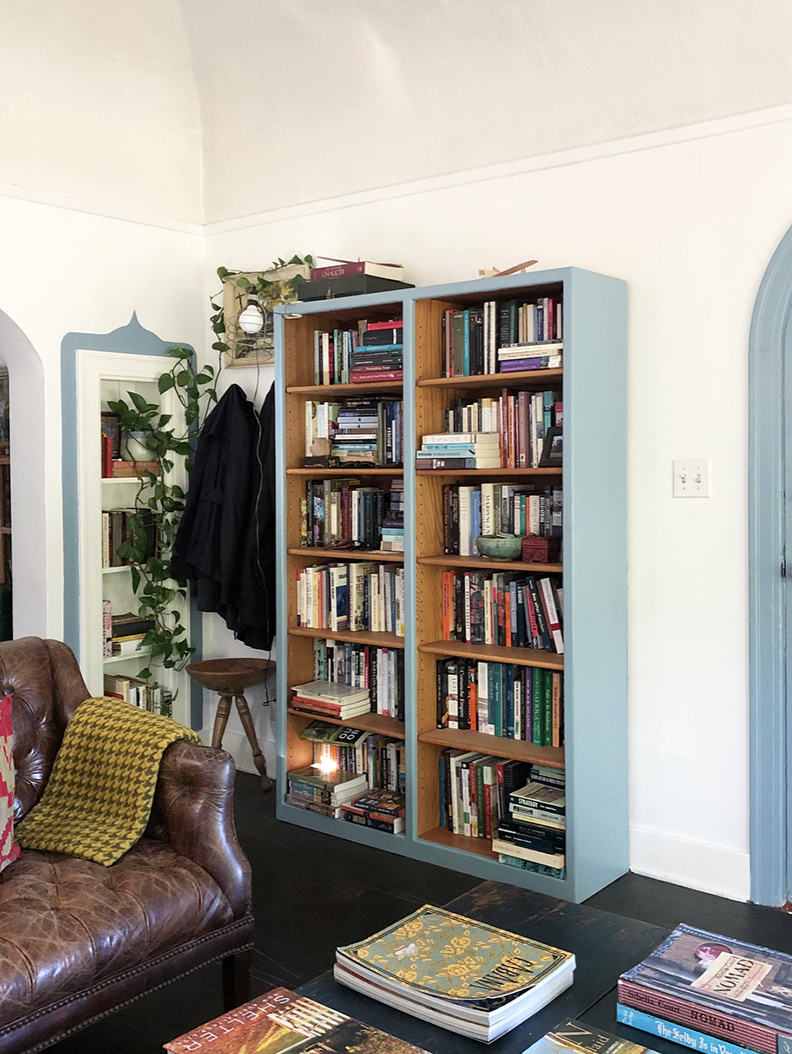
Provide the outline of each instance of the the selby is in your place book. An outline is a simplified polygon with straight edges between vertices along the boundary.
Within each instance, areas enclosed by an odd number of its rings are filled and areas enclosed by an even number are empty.
[[[346,1054],[350,1051],[360,1054],[428,1054],[423,1050],[305,997],[301,997],[284,988],[277,988],[165,1044],[165,1049],[175,1054],[287,1054]]]
[[[415,912],[364,941],[337,949],[334,976],[338,982],[405,1012],[471,1038],[489,1043],[538,1011],[572,984],[576,958],[570,953],[427,904]]]

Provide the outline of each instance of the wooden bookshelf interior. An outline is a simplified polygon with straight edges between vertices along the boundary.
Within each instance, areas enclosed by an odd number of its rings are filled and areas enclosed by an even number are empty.
[[[407,831],[404,839],[307,813],[279,801],[279,818],[485,877],[496,878],[571,899],[581,899],[627,870],[626,769],[626,587],[623,573],[625,418],[623,380],[626,358],[626,296],[620,280],[572,269],[404,291],[396,302],[382,294],[287,307],[280,325],[279,375],[284,462],[281,467],[284,502],[281,570],[285,578],[279,666],[282,727],[279,794],[285,795],[285,772],[310,762],[312,745],[298,738],[311,716],[289,708],[290,686],[313,678],[313,639],[323,637],[405,648],[406,692],[404,725],[372,713],[343,723],[404,738],[407,752]],[[404,356],[405,469],[332,470],[304,469],[305,402],[371,393],[400,393],[401,381],[369,385],[315,385],[313,361],[314,331],[345,327],[359,319],[405,318]],[[441,752],[451,747],[567,770],[567,878],[559,879],[500,864],[489,840],[455,835],[440,825],[438,765]],[[563,561],[529,563],[444,553],[443,486],[454,480],[563,483],[564,498],[575,483],[577,518],[564,516],[564,533],[573,529],[581,540],[569,589]],[[445,412],[459,400],[490,396],[500,389],[563,392],[565,450],[576,450],[576,476],[565,468],[416,470],[414,456],[424,435],[446,431]],[[563,655],[526,648],[470,644],[442,639],[442,573],[465,569],[564,575],[565,594],[582,597],[575,619],[577,649]],[[450,655],[565,672],[565,734],[577,744],[571,759],[564,746],[548,747],[472,731],[437,727],[437,660]],[[564,347],[564,367],[574,362],[574,386],[561,368],[457,378],[443,376],[443,315],[447,311],[509,298],[533,300],[547,295],[563,301],[565,333],[575,331],[574,360]],[[349,558],[404,563],[407,610],[405,638],[369,633],[337,633],[296,627],[297,568]],[[405,491],[405,553],[362,553],[299,546],[300,503],[307,477],[370,475],[372,485],[403,475]],[[616,496],[601,524],[593,521],[599,502],[591,480],[597,479]],[[612,640],[595,622],[596,594],[606,596],[613,623]],[[606,810],[595,815],[594,788],[605,785]],[[598,444],[602,456],[613,454],[611,467],[599,466],[594,454]],[[609,395],[607,416],[595,402]],[[591,526],[591,545],[583,535]]]

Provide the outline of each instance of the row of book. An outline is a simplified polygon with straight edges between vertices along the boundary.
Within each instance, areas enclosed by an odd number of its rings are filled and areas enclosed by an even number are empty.
[[[508,402],[504,400],[504,391],[498,396],[484,396],[474,399],[458,398],[453,405],[446,410],[444,415],[445,431],[449,433],[494,432],[508,431],[509,426],[508,413]],[[519,395],[522,394],[532,401],[533,411],[544,433],[552,427],[563,427],[563,405],[560,392],[548,390],[543,392],[518,392],[518,412],[520,408]],[[506,389],[506,395],[515,395]]]
[[[314,380],[317,385],[342,384],[401,379],[403,375],[403,323],[400,318],[386,321],[368,322],[362,319],[355,328],[342,329],[338,328],[328,331],[314,330]]]
[[[392,479],[388,489],[367,486],[358,478],[337,478],[311,479],[305,483],[305,498],[300,500],[300,544],[304,546],[350,548],[402,552],[404,548],[404,500],[403,479]]]
[[[404,637],[404,569],[397,565],[376,563],[368,561],[355,561],[311,566],[297,569],[297,626],[329,630],[335,632],[365,630],[375,632],[386,632]]]
[[[398,748],[403,741],[381,734],[345,725],[332,724],[324,720],[313,720],[300,732],[300,738],[313,743],[313,764],[326,773],[338,770],[358,775],[363,772],[369,775],[369,789],[381,788],[399,792],[404,791],[405,777],[402,756],[387,752],[383,754],[381,748],[394,744]]]
[[[565,782],[562,770],[549,770],[560,778],[553,784],[544,780],[538,766],[531,766],[527,784],[513,789],[509,792],[505,810],[500,814],[496,832],[492,842],[493,850],[498,853],[500,862],[526,869],[542,868],[554,877],[563,878],[565,874],[566,828],[565,809]]]
[[[403,463],[403,404],[401,400],[377,396],[360,396],[348,398],[338,403],[305,401],[305,444],[306,464],[309,468],[317,458],[321,461],[328,458],[327,467],[347,467],[398,466]]]
[[[551,459],[555,439],[560,435],[560,425],[556,424],[562,417],[560,393],[550,390],[534,393],[526,391],[514,392],[504,389],[497,403],[497,410],[487,416],[486,430],[457,430],[457,420],[452,421],[450,431],[423,435],[420,449],[416,453],[416,468],[514,468],[561,467],[556,459]],[[476,413],[465,415],[468,420],[472,416],[478,419],[484,415],[476,409]]]
[[[128,565],[132,560],[120,556],[118,550],[122,543],[128,540],[136,541],[139,534],[146,538],[146,556],[154,555],[156,548],[156,524],[152,513],[148,510],[128,509],[103,510],[102,515],[102,565],[103,569]]]
[[[171,691],[153,682],[146,681],[134,676],[105,674],[103,687],[104,695],[124,700],[141,709],[172,718],[172,706],[173,696]]]
[[[318,639],[314,641],[313,658],[314,678],[357,688],[367,688],[370,692],[370,711],[404,721],[404,650],[399,648],[386,648],[330,639]]]
[[[454,657],[436,661],[436,678],[437,726],[477,731],[500,737],[528,742],[538,746],[559,747],[563,745],[563,676],[562,672],[513,664]]]
[[[531,303],[515,299],[500,301],[488,301],[477,307],[446,310],[443,315],[442,330],[444,376],[490,375],[500,371],[503,363],[509,359],[499,357],[504,351],[518,349],[517,358],[529,360],[555,358],[560,360],[552,365],[560,365],[563,333],[563,312],[561,300],[547,296]],[[549,364],[540,363],[536,365],[519,365],[518,369],[537,369]]]
[[[562,654],[564,650],[563,631],[563,590],[558,576],[536,576],[519,572],[486,572],[470,570],[462,572],[448,571],[442,573],[442,640],[460,640],[466,643],[537,649]]]
[[[477,554],[476,539],[480,536],[508,534],[522,537],[528,535],[561,539],[563,527],[563,488],[559,485],[500,483],[491,482],[479,484],[444,484],[443,489],[443,542],[445,554],[470,556]]]

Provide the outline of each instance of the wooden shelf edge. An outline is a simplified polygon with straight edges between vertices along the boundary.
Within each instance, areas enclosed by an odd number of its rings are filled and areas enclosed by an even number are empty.
[[[354,468],[286,468],[286,475],[317,476],[341,476],[345,477],[369,475],[380,475],[401,476],[404,472],[403,467],[379,466],[378,467]]]
[[[439,377],[427,378],[417,381],[417,387],[443,387],[447,388],[472,387],[509,387],[516,382],[523,383],[529,380],[540,384],[546,381],[561,380],[563,376],[563,368],[555,368],[541,370],[519,371],[507,373],[450,377]]]
[[[339,560],[347,560],[404,563],[404,553],[389,551],[368,551],[349,549],[317,548],[307,546],[286,549],[289,555],[328,558]]]
[[[306,627],[289,627],[288,634],[292,636],[302,636],[323,639],[323,638],[347,641],[352,643],[365,644],[386,648],[404,649],[406,640],[391,633],[370,631],[332,631],[328,629],[317,629]]]
[[[503,662],[544,668],[559,672],[563,670],[564,656],[534,649],[509,647],[490,645],[475,645],[457,641],[445,641],[441,640],[418,645],[418,651],[426,653],[475,659],[479,661]]]
[[[542,468],[486,468],[466,469],[462,468],[456,469],[423,469],[415,467],[416,476],[425,477],[438,476],[436,477],[449,476],[455,477],[466,476],[482,477],[495,476],[502,477],[506,476],[521,477],[542,476],[562,476],[562,467]]]
[[[466,568],[485,568],[532,572],[563,573],[563,565],[559,563],[536,563],[520,561],[497,560],[478,556],[434,555],[417,557],[417,563],[427,565]]]
[[[496,860],[498,855],[492,849],[490,838],[475,838],[454,834],[446,828],[439,827],[426,831],[419,835],[420,839],[449,847],[453,849],[478,854]]]
[[[314,395],[334,395],[345,396],[363,393],[393,392],[398,393],[402,391],[404,385],[402,380],[385,381],[353,384],[314,385],[286,386],[286,394],[307,396]]]
[[[360,715],[354,718],[342,719],[331,718],[319,713],[313,714],[287,707],[287,714],[303,719],[307,722],[314,720],[320,720],[327,723],[387,735],[393,738],[405,739],[404,723],[396,719],[385,715],[373,713]]]
[[[418,734],[418,741],[445,748],[450,747],[476,751],[515,760],[529,762],[563,770],[565,766],[564,747],[540,747],[524,741],[495,736],[476,731],[445,728],[432,730]]]

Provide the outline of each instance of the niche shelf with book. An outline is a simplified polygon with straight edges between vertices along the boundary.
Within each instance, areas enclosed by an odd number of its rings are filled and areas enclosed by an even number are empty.
[[[279,452],[279,675],[278,817],[465,872],[580,901],[627,871],[626,471],[626,287],[623,281],[574,268],[318,302],[292,304],[278,311],[276,328]],[[313,747],[300,736],[315,716],[290,707],[294,686],[316,679],[320,641],[357,650],[375,646],[399,650],[404,682],[399,717],[371,712],[338,722],[403,739],[405,826],[399,837],[296,808],[286,800],[287,772],[312,763]],[[364,407],[366,399],[399,399],[399,456],[385,463],[382,436],[359,468],[320,460],[346,444],[313,443],[308,405],[323,401]],[[342,332],[362,334],[362,323],[385,323],[402,321],[402,377],[344,383],[329,348],[344,348]],[[319,616],[315,595],[347,598],[369,565],[399,573],[398,626],[362,625],[345,606]],[[361,526],[360,503],[376,490],[399,495],[404,549],[359,550],[349,532]],[[492,559],[478,553],[475,536],[499,533],[538,536],[526,560],[519,551]]]

